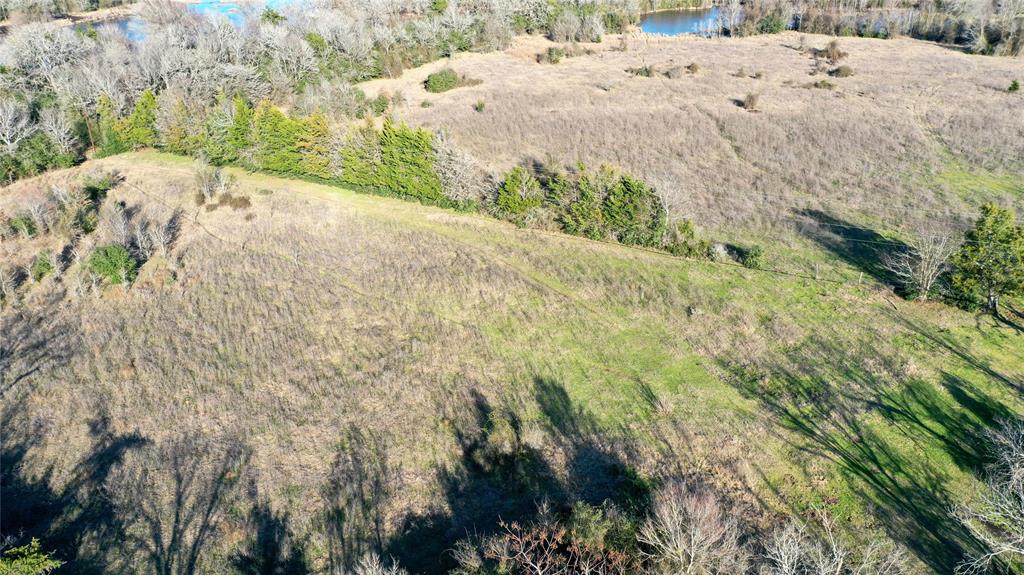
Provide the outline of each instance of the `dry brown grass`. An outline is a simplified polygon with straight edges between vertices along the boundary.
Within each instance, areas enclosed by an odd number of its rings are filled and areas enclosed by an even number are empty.
[[[239,178],[227,206],[248,199],[246,209],[208,209],[193,202],[193,165],[187,160],[128,155],[19,183],[0,193],[4,210],[45,188],[45,181],[74,180],[73,174],[103,167],[116,168],[126,180],[109,193],[104,210],[117,201],[143,214],[185,210],[185,225],[170,257],[150,259],[131,288],[79,286],[77,265],[60,280],[22,287],[23,300],[0,313],[3,331],[4,452],[30,491],[109,490],[118,494],[108,515],[126,523],[127,532],[106,548],[91,539],[78,544],[78,557],[144,563],[150,559],[126,543],[130,534],[153,543],[147,526],[174,513],[175,468],[195,473],[185,507],[203,508],[219,481],[229,481],[217,504],[216,529],[202,557],[202,569],[219,572],[225,551],[237,550],[255,533],[238,518],[261,504],[288,518],[287,528],[309,545],[307,558],[317,568],[352,560],[375,544],[374,526],[341,521],[347,535],[332,537],[331,512],[353,504],[349,491],[359,481],[388,484],[363,520],[381,526],[378,537],[398,534],[405,519],[454,514],[449,533],[418,536],[429,550],[464,533],[481,514],[518,513],[524,500],[533,506],[534,492],[503,497],[469,481],[462,496],[477,508],[456,513],[465,502],[449,499],[465,469],[468,446],[476,443],[493,410],[518,417],[514,441],[544,455],[550,467],[529,481],[564,483],[566,490],[590,492],[608,464],[580,480],[573,470],[595,456],[647,467],[656,461],[623,451],[633,435],[615,428],[622,415],[648,410],[628,382],[647,377],[628,361],[635,348],[628,345],[610,373],[585,377],[584,387],[568,388],[592,359],[576,358],[577,348],[532,349],[525,341],[546,337],[593,341],[587,348],[601,348],[607,334],[594,325],[630,325],[632,321],[599,310],[614,301],[646,316],[639,285],[622,290],[614,265],[585,281],[557,263],[574,240],[525,232],[478,216],[463,216],[396,201],[336,192],[322,186],[230,172]],[[568,415],[594,413],[561,431],[546,420],[534,394],[541,377]],[[127,446],[103,472],[80,474],[93,460],[112,457],[106,450],[123,442]],[[35,253],[41,239],[4,242],[5,254]],[[658,354],[686,355],[685,344],[677,334]],[[81,249],[109,241],[111,231],[103,224]],[[595,244],[582,247],[598,261],[616,247]],[[358,541],[358,549],[326,551],[341,540]],[[601,435],[600,446],[579,455],[580,445]],[[424,546],[420,540],[392,553],[409,553]],[[437,554],[412,565],[437,567]],[[48,536],[67,553],[60,530]],[[370,461],[348,461],[359,448]],[[695,417],[694,410],[679,408],[677,417]],[[364,466],[386,466],[370,478]],[[663,393],[662,382],[652,380],[654,393]]]
[[[708,262],[697,262],[513,226],[485,218],[234,170],[232,197],[249,198],[249,208],[208,210],[193,205],[193,163],[155,154],[130,154],[90,163],[74,171],[115,168],[126,178],[107,199],[156,217],[180,208],[186,212],[182,233],[168,257],[149,260],[130,289],[78,290],[76,264],[59,278],[24,287],[21,302],[0,311],[5,512],[14,525],[50,526],[42,535],[68,559],[151,573],[157,557],[188,563],[188,554],[155,541],[154,527],[168,540],[176,508],[190,518],[179,534],[187,547],[198,540],[198,572],[222,572],[261,551],[258,535],[270,533],[277,562],[296,549],[307,573],[354,562],[367,549],[394,555],[413,570],[436,572],[452,540],[522,514],[539,496],[613,498],[622,493],[623,467],[648,475],[697,477],[744,511],[745,524],[768,527],[771,507],[784,510],[794,501],[843,499],[851,531],[877,529],[888,513],[906,513],[890,499],[877,517],[878,493],[833,462],[847,458],[888,480],[868,457],[877,449],[927,477],[954,477],[941,491],[942,501],[961,501],[970,475],[946,449],[948,440],[871,413],[881,394],[913,384],[941,395],[954,372],[961,387],[996,411],[1017,404],[992,372],[1015,382],[1024,369],[1010,328],[979,325],[971,315],[937,305],[902,304],[895,314],[887,292]],[[820,435],[803,435],[762,400],[797,380],[821,384],[808,424]],[[0,210],[7,210],[43,186],[32,179],[0,191]],[[850,424],[879,427],[882,438],[865,434],[851,453],[813,452],[844,447]],[[906,517],[907,529],[947,531],[941,510],[926,521]],[[42,240],[4,242],[5,254],[32,252]],[[940,401],[921,417],[930,422],[952,407]],[[929,563],[936,549],[926,537],[920,559]],[[882,486],[889,498],[903,496],[901,484]],[[816,262],[827,256],[794,238]],[[110,237],[107,222],[86,243]],[[907,543],[917,532],[892,535]]]
[[[937,176],[951,166],[967,172],[980,171],[1010,182],[1024,172],[1024,119],[1016,99],[1000,89],[1018,72],[1019,60],[970,56],[922,41],[843,38],[832,51],[847,53],[842,62],[858,74],[834,80],[835,90],[802,90],[818,67],[813,56],[800,51],[797,33],[736,39],[610,37],[591,55],[571,59],[556,67],[536,65],[528,54],[546,49],[539,39],[523,39],[507,53],[465,55],[451,65],[460,72],[482,80],[482,85],[432,99],[433,107],[421,108],[423,70],[412,70],[399,79],[374,81],[364,86],[369,92],[402,90],[410,102],[396,113],[414,124],[450,131],[454,141],[499,171],[528,159],[557,163],[611,163],[654,182],[676,215],[692,217],[706,224],[775,223],[797,206],[878,217],[893,226],[911,217],[958,221],[973,216],[980,200],[992,197],[1021,206],[1021,194],[978,193],[965,197],[956,186]],[[693,62],[702,72],[677,78],[632,76],[627,70],[649,66],[662,71]],[[747,114],[734,103],[755,90],[761,97],[760,114]],[[828,53],[829,37],[807,35],[806,44]],[[486,99],[488,114],[466,114],[473,101]],[[733,74],[738,68],[763,72],[762,80]]]

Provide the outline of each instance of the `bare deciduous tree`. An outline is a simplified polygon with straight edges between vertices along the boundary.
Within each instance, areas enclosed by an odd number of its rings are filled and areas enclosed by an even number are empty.
[[[15,272],[12,270],[4,267],[0,267],[0,301],[7,303],[13,299],[17,285],[15,278]]]
[[[643,524],[638,535],[639,540],[646,548],[644,553],[667,573],[679,573],[709,575],[743,573],[747,562],[747,554],[739,540],[739,528],[735,520],[727,515],[714,495],[702,489],[693,489],[682,482],[676,481],[668,484],[655,495],[653,506],[653,515]]]
[[[353,570],[346,572],[346,575],[407,575],[407,571],[403,569],[394,562],[386,564],[376,554],[371,554],[364,557]]]
[[[51,215],[50,206],[44,201],[38,201],[29,205],[27,209],[28,214],[34,223],[39,234],[44,234],[49,232],[51,228]]]
[[[765,546],[765,564],[761,570],[761,575],[901,575],[906,573],[906,557],[904,551],[887,541],[876,539],[870,540],[858,557],[840,541],[832,519],[825,515],[821,522],[822,535],[820,539],[812,536],[803,524],[791,522],[774,533],[771,539]]]
[[[435,169],[441,181],[443,191],[448,198],[457,202],[479,201],[484,199],[489,190],[489,178],[478,162],[474,158],[455,147],[445,133],[441,132],[435,137],[435,148],[436,152]]]
[[[0,100],[0,142],[3,146],[6,153],[11,154],[15,153],[20,143],[34,133],[35,129],[31,123],[27,107],[9,99]]]
[[[961,575],[972,575],[986,572],[994,561],[1001,559],[1019,560],[1024,558],[1024,422],[1014,421],[1005,424],[998,430],[990,434],[996,460],[989,470],[986,488],[980,491],[971,503],[954,509],[954,516],[986,547],[986,551],[973,557],[959,565],[956,572]]]
[[[47,108],[40,113],[39,124],[40,127],[47,137],[51,140],[61,153],[69,153],[73,151],[77,142],[72,122],[64,112],[58,109],[52,108]]]
[[[958,246],[950,234],[939,234],[932,232],[919,231],[910,234],[905,247],[895,252],[888,253],[883,256],[883,265],[906,289],[914,294],[917,299],[926,300],[940,278],[949,268],[949,259]]]

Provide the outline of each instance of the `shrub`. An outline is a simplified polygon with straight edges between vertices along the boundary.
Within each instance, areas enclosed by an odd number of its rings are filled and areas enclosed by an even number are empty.
[[[685,73],[686,69],[680,66],[675,66],[670,68],[664,72],[664,76],[670,79],[678,79],[682,77]]]
[[[539,57],[539,61],[554,64],[560,63],[566,56],[566,52],[564,48],[560,47],[549,47],[545,53]]]
[[[374,114],[379,116],[385,113],[388,107],[390,102],[387,96],[383,94],[380,94],[370,102],[370,108]]]
[[[745,267],[753,269],[762,269],[764,266],[764,251],[762,247],[758,246],[753,246],[747,249],[743,249],[739,250],[739,262]]]
[[[120,177],[116,172],[110,171],[109,172],[95,173],[90,174],[85,177],[82,182],[82,188],[91,202],[100,202],[105,197],[106,193],[118,183]]]
[[[1018,80],[1014,79],[1010,84],[1008,88],[1008,92],[1012,93],[1017,92],[1020,90],[1020,84]]]
[[[276,25],[285,21],[286,19],[282,14],[274,10],[269,7],[265,7],[261,14],[261,21],[269,24]]]
[[[834,39],[828,43],[824,49],[818,52],[819,55],[824,56],[829,63],[834,65],[841,60],[845,58],[848,54],[840,49],[840,46],[838,40]]]
[[[53,257],[52,251],[44,250],[37,255],[30,268],[30,276],[34,282],[38,282],[47,276],[54,272]]]
[[[478,100],[477,102],[473,104],[473,108],[476,112],[481,113],[485,110],[486,102],[483,100]]]
[[[117,244],[113,244],[97,248],[91,253],[86,263],[86,268],[104,279],[111,284],[117,285],[124,283],[129,283],[135,278],[137,271],[137,263],[124,246]]]
[[[653,67],[648,65],[645,65],[640,67],[626,69],[626,73],[627,72],[634,76],[645,77],[649,78],[655,75],[656,71]]]
[[[696,63],[690,63],[686,68],[689,73],[693,74],[697,74],[701,72],[702,68]]]
[[[671,254],[682,257],[706,259],[710,257],[711,251],[711,242],[698,236],[695,226],[689,219],[675,222],[669,226],[663,241],[663,247]]]
[[[758,111],[759,101],[759,95],[755,93],[749,93],[742,101],[742,106],[745,110],[753,112]]]
[[[517,166],[508,173],[498,190],[497,205],[500,211],[505,215],[518,216],[530,210],[541,206],[544,196],[539,183],[525,168]]]
[[[834,77],[844,78],[852,76],[854,73],[851,67],[846,65],[842,65],[832,69],[829,74]]]
[[[819,89],[832,90],[837,86],[835,84],[827,80],[822,79],[807,85],[807,87],[812,88]]]
[[[460,79],[457,73],[452,68],[446,68],[437,72],[431,73],[427,78],[424,84],[426,91],[433,93],[442,93],[458,87]]]
[[[24,213],[15,216],[9,219],[8,224],[9,228],[15,233],[27,238],[33,237],[38,233],[38,229],[34,220],[30,214]]]

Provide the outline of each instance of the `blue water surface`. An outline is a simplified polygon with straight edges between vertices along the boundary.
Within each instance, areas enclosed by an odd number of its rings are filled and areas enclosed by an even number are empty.
[[[696,34],[709,30],[715,22],[718,16],[719,8],[709,8],[705,9],[692,9],[666,10],[644,14],[641,19],[640,27],[643,32],[673,36],[675,35]]]

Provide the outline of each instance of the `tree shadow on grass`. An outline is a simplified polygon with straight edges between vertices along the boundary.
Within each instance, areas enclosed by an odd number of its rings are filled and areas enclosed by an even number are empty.
[[[962,408],[980,399],[979,392],[961,381],[944,380],[954,400],[941,399],[938,390],[923,383],[903,380],[903,367],[896,356],[880,354],[878,342],[865,342],[860,347],[831,339],[813,339],[765,373],[752,373],[727,365],[745,396],[757,399],[775,423],[788,432],[779,436],[798,450],[829,460],[863,506],[874,514],[878,524],[938,573],[952,572],[968,552],[977,551],[977,543],[948,512],[953,503],[946,484],[952,479],[921,450],[896,447],[891,430],[880,433],[877,424],[867,424],[869,412],[874,411],[901,429],[901,434],[916,442],[936,443],[948,452],[958,466],[975,471],[984,465],[984,455],[973,445],[994,413],[983,416],[963,415]]]
[[[883,256],[888,253],[906,250],[907,246],[898,240],[886,237],[874,231],[819,210],[803,209],[796,214],[808,220],[808,224],[798,227],[801,233],[852,266],[862,271],[883,284],[894,285],[895,281],[892,275],[883,265]]]
[[[328,540],[328,561],[333,571],[342,572],[355,566],[366,553],[381,553],[385,543],[385,504],[398,492],[398,471],[391,463],[386,445],[381,436],[353,427],[344,433],[336,448],[335,460],[323,495],[326,503],[324,525]]]
[[[564,386],[551,379],[536,377],[533,383],[534,396],[543,418],[542,424],[565,459],[564,467],[557,468],[535,447],[525,441],[523,427],[516,410],[506,406],[495,406],[479,392],[472,390],[449,420],[461,454],[458,464],[438,472],[438,479],[445,493],[446,507],[433,513],[411,515],[405,519],[400,534],[389,542],[385,550],[413,573],[442,573],[454,566],[447,552],[460,539],[470,536],[485,536],[498,532],[501,521],[527,522],[535,518],[538,504],[545,501],[564,513],[575,499],[597,504],[607,499],[625,506],[647,495],[630,474],[629,467],[604,446],[599,428],[591,415],[572,401]]]
[[[68,319],[68,314],[60,309],[61,299],[58,294],[53,294],[35,311],[19,310],[5,315],[0,321],[0,366],[0,397],[8,399],[20,382],[28,380],[34,374],[66,363],[77,347],[80,327]]]
[[[995,369],[990,362],[974,353],[946,331],[935,329],[922,323],[890,311],[890,317],[897,323],[910,331],[936,349],[949,353],[972,369],[977,370],[998,384],[1007,386],[1015,390],[1019,393],[1024,393],[1024,380],[1018,377],[1007,375]]]
[[[118,470],[107,482],[107,492],[113,501],[115,512],[124,526],[125,560],[133,564],[140,558],[148,563],[152,571],[160,575],[189,575],[210,570],[206,555],[209,545],[217,543],[224,533],[228,522],[227,511],[236,508],[240,500],[239,486],[246,479],[251,451],[238,437],[210,437],[193,433],[183,433],[140,450],[134,461]]]
[[[3,504],[0,508],[0,524],[5,534],[22,534],[26,537],[38,537],[77,573],[101,573],[107,570],[110,559],[107,555],[108,548],[85,544],[92,541],[117,542],[123,540],[125,524],[105,492],[106,482],[116,468],[120,466],[128,452],[139,449],[148,444],[148,440],[136,433],[120,434],[112,432],[110,419],[102,414],[90,423],[91,448],[71,473],[71,478],[57,491],[52,486],[53,470],[49,469],[40,475],[30,476],[25,467],[30,453],[44,437],[44,429],[17,429],[12,425],[11,406],[3,416],[5,435],[0,456],[0,480],[3,486]]]
[[[231,559],[232,567],[241,575],[304,575],[310,573],[311,569],[305,560],[305,546],[296,540],[289,525],[289,515],[274,512],[268,502],[259,500],[254,493],[252,497],[254,501],[247,520],[246,530],[250,538],[245,548],[236,553]]]

